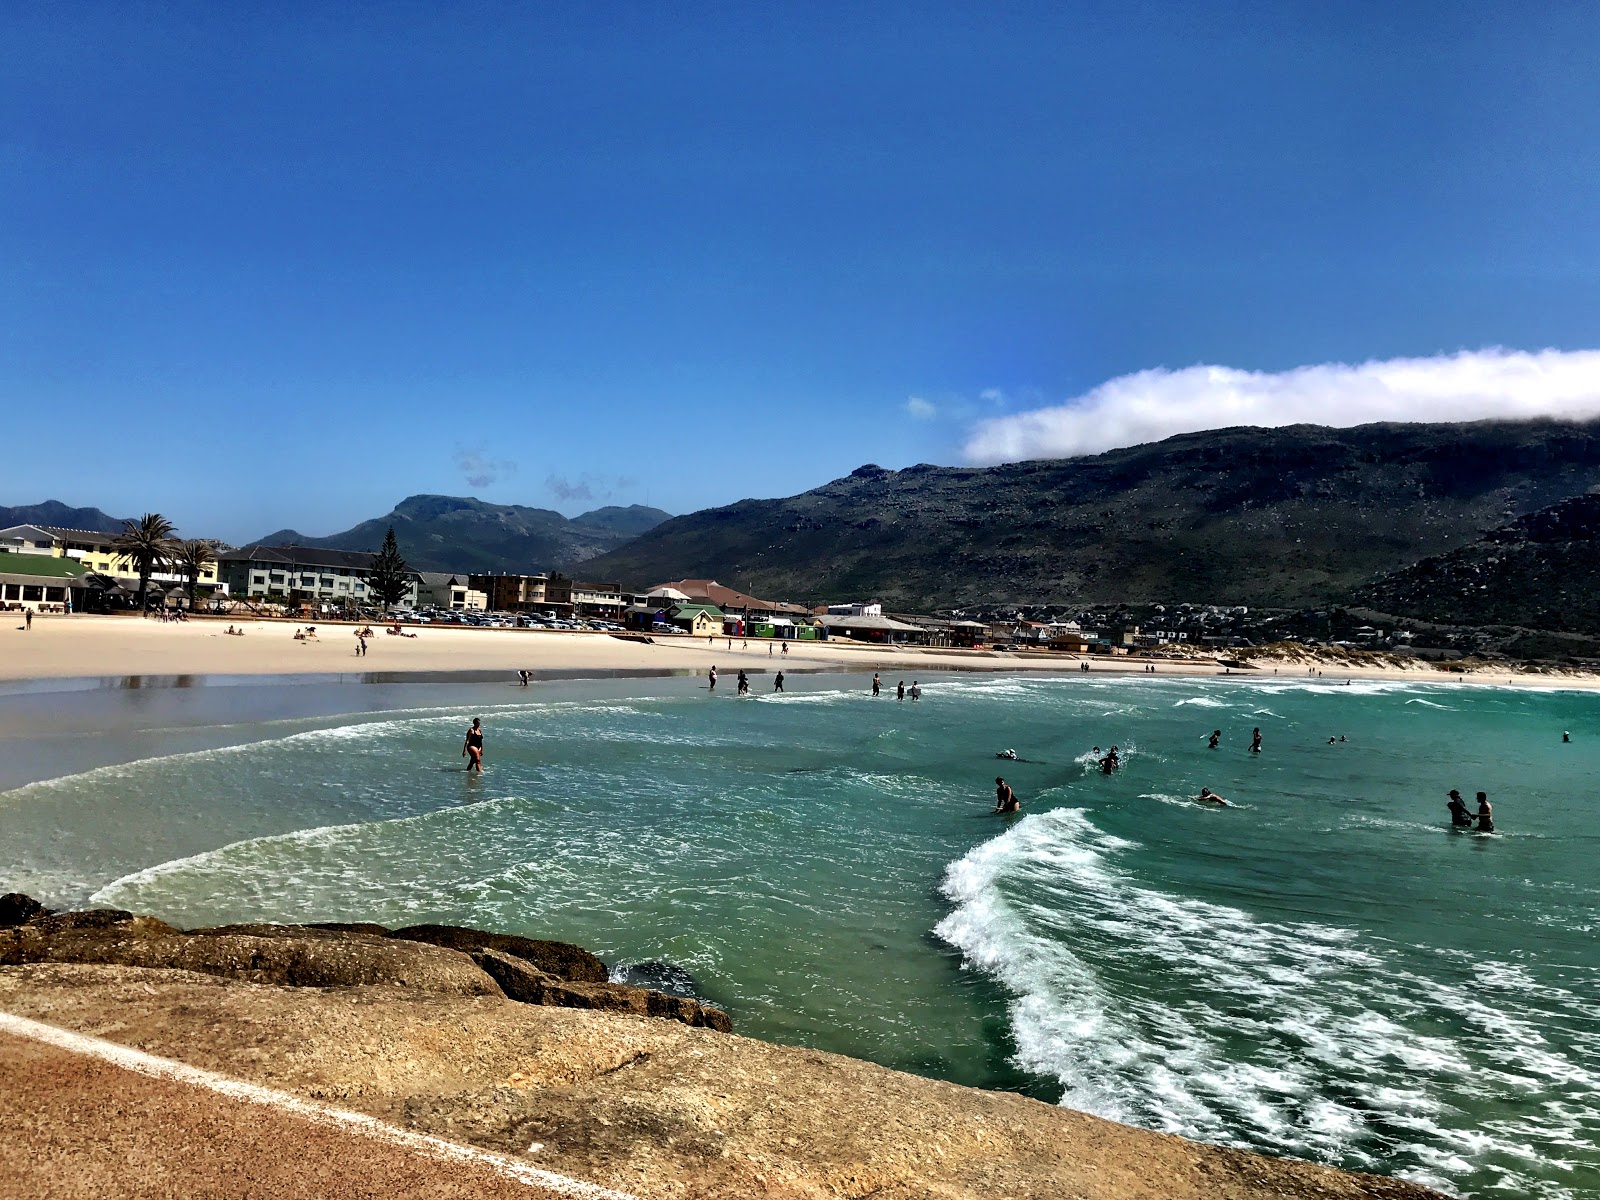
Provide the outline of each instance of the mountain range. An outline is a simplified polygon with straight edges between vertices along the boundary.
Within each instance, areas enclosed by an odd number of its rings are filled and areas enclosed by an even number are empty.
[[[893,471],[871,464],[799,496],[741,502],[677,517],[642,506],[600,508],[571,519],[550,510],[434,495],[409,496],[387,514],[322,538],[285,528],[256,541],[374,551],[391,525],[408,563],[422,569],[483,572],[562,569],[636,588],[678,578],[712,578],[776,600],[878,600],[903,611],[1041,604],[1060,608],[1183,601],[1286,607],[1352,603],[1415,620],[1462,624],[1492,623],[1588,636],[1600,633],[1600,496],[1600,422],[1539,421],[1224,429],[1084,457],[981,468],[918,466]],[[123,523],[100,511],[47,503],[0,510],[0,524],[37,522],[117,532]]]
[[[364,522],[340,533],[315,538],[287,528],[264,536],[249,544],[305,546],[349,550],[377,551],[388,528],[393,527],[401,554],[412,568],[437,571],[531,573],[576,564],[623,544],[671,516],[661,510],[637,505],[603,507],[569,519],[556,511],[512,505],[498,505],[471,498],[423,494],[405,498],[388,514]]]
[[[0,505],[0,528],[24,524],[44,525],[106,533],[122,533],[126,521],[108,515],[97,508],[76,508],[54,500],[47,500],[39,504],[8,507]]]
[[[979,468],[918,466],[892,471],[872,464],[796,497],[741,502],[673,518],[582,566],[587,575],[645,585],[682,577],[713,578],[774,599],[805,601],[877,599],[904,611],[1010,603],[1074,605],[1184,601],[1293,607],[1344,598],[1373,578],[1463,546],[1521,516],[1600,486],[1600,422],[1488,422],[1459,424],[1377,424],[1339,429],[1308,425],[1234,428],[1185,435],[1093,456]]]

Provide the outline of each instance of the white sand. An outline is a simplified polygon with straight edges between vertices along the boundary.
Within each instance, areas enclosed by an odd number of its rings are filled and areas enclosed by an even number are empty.
[[[893,671],[885,686],[944,670],[1077,672],[1083,660],[1071,655],[1043,653],[997,654],[830,643],[791,643],[788,656],[758,639],[713,642],[681,636],[658,636],[652,645],[595,633],[465,628],[405,627],[419,636],[406,639],[377,630],[365,658],[355,657],[355,625],[318,622],[316,640],[294,641],[295,621],[231,622],[246,631],[243,638],[224,634],[230,620],[198,618],[182,623],[163,623],[134,616],[37,616],[31,631],[24,631],[19,613],[0,617],[0,679],[33,679],[95,676],[479,671],[558,670],[603,672],[624,669],[704,671],[714,663],[723,675],[739,670],[842,669]],[[1600,687],[1595,677],[1477,672],[1467,681],[1545,687]],[[1424,668],[1408,671],[1326,666],[1325,677],[1388,678],[1453,682],[1464,678]],[[1222,667],[1202,662],[1158,661],[1158,674],[1218,675]],[[1092,671],[1141,673],[1146,660],[1092,657]],[[1305,667],[1285,665],[1278,668],[1283,678],[1305,677]],[[1271,676],[1270,663],[1252,676]]]

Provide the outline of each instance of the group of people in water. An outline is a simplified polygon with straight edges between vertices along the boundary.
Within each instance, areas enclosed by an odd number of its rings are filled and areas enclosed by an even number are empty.
[[[1481,791],[1476,792],[1477,809],[1475,814],[1466,803],[1457,789],[1451,789],[1448,793],[1449,800],[1447,807],[1451,817],[1452,828],[1458,830],[1471,830],[1484,833],[1494,833],[1494,826],[1492,808],[1485,792]]]

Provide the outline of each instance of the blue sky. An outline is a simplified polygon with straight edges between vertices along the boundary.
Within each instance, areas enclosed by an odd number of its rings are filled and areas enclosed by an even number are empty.
[[[16,4],[0,10],[0,390],[12,435],[0,504],[55,498],[123,513],[165,511],[188,534],[241,539],[284,526],[328,534],[425,490],[578,511],[599,503],[646,502],[675,511],[804,490],[871,460],[888,466],[983,459],[975,427],[1078,401],[1118,376],[1212,364],[1258,373],[1485,349],[1582,351],[1597,341],[1600,11],[1588,6],[1207,4],[410,5]]]

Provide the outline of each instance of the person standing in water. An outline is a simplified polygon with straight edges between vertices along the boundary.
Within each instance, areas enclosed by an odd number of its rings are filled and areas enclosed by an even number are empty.
[[[1451,789],[1448,794],[1449,800],[1447,807],[1451,815],[1452,827],[1457,828],[1471,828],[1473,821],[1472,813],[1462,798],[1458,789]]]
[[[784,683],[785,677],[783,672],[779,671],[776,675],[774,681],[774,691],[780,693],[784,692]]]
[[[875,672],[872,679],[871,689],[871,693],[874,698],[879,697],[881,684],[879,673]]]
[[[914,681],[910,693],[911,698],[914,702],[920,700],[921,693],[919,681]]]
[[[482,774],[482,760],[484,745],[484,736],[482,731],[480,718],[474,718],[471,727],[466,734],[462,755],[469,758],[468,772]]]
[[[897,684],[897,702],[903,702],[905,697],[905,686],[903,680]]]
[[[1492,833],[1495,831],[1491,806],[1484,791],[1478,791],[1476,795],[1478,806],[1476,817],[1477,821],[1476,832]]]
[[[1218,748],[1221,734],[1219,730],[1214,730],[1209,737],[1208,742],[1208,748],[1213,750]]]
[[[708,676],[709,684],[707,689],[714,692],[717,682],[717,671],[714,665],[709,668]]]
[[[1002,777],[996,777],[996,804],[992,812],[996,814],[1012,814],[1020,811],[1020,804],[1012,788],[1006,783]]]
[[[1261,751],[1262,735],[1259,727],[1254,727],[1252,737],[1252,743],[1250,747],[1250,752],[1259,754]]]

